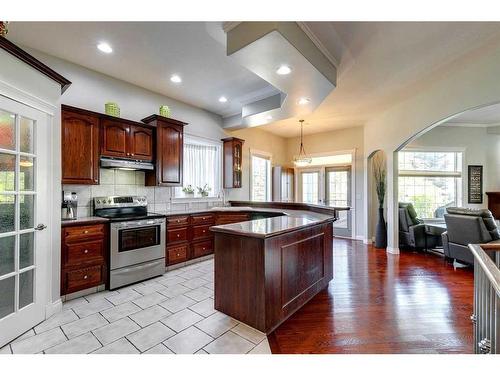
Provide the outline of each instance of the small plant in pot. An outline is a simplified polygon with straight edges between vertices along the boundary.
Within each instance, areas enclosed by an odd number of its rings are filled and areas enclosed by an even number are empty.
[[[202,197],[206,197],[208,196],[211,189],[208,185],[209,184],[206,184],[202,187],[197,187],[198,192]]]
[[[183,186],[182,190],[186,196],[193,197],[194,195],[195,190],[194,189],[192,186],[193,185],[188,185],[184,187]]]

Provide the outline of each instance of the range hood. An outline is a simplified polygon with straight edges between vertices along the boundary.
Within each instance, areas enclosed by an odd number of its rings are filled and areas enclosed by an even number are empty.
[[[110,158],[106,157],[100,157],[100,164],[102,168],[118,169],[129,170],[154,170],[154,164],[150,162],[131,160]]]

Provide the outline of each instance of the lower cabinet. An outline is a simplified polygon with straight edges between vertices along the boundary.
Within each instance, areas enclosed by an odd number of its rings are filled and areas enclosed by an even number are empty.
[[[107,256],[108,252],[107,236],[108,226],[105,224],[96,224],[94,225],[83,225],[63,227],[61,233],[61,295],[64,295],[107,283]]]
[[[214,244],[213,235],[210,230],[210,226],[234,223],[249,220],[251,215],[244,213],[236,212],[234,213],[205,213],[189,215],[183,215],[169,216],[167,219],[167,235],[166,258],[166,265],[172,265],[214,253]]]

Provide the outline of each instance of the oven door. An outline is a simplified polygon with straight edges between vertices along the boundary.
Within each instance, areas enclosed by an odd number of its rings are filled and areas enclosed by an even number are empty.
[[[165,257],[165,219],[154,219],[150,220],[143,220],[113,223],[111,224],[110,269],[112,270],[154,260],[160,259]]]

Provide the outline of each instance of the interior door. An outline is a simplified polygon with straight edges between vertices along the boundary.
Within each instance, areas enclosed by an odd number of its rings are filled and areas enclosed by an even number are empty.
[[[50,155],[48,147],[47,115],[0,95],[0,347],[45,319],[45,307],[48,299],[49,277],[47,269],[47,258],[49,260],[50,228],[43,230],[49,222],[50,209],[48,168]]]
[[[335,206],[340,207],[347,206],[351,206],[351,166],[340,166],[338,167],[329,167],[325,169],[325,204],[329,206]],[[346,237],[352,237],[351,211],[339,211],[339,219],[334,224],[334,235]]]
[[[323,202],[321,186],[320,182],[321,180],[321,169],[306,169],[304,170],[300,170],[299,175],[299,200],[304,203],[315,204],[322,204]]]

